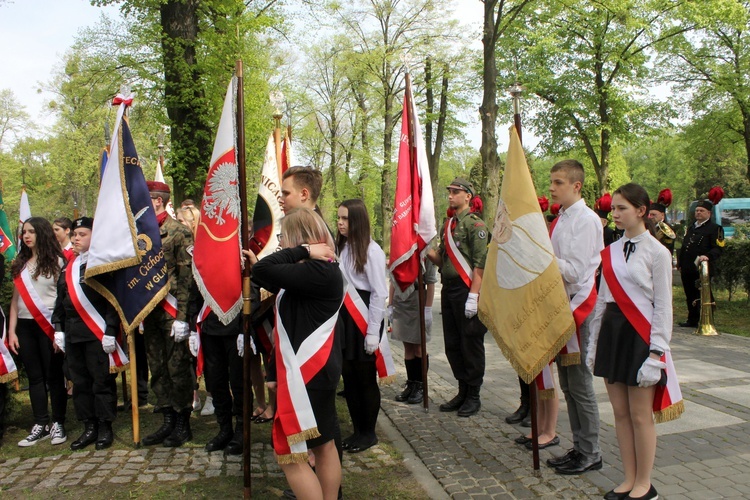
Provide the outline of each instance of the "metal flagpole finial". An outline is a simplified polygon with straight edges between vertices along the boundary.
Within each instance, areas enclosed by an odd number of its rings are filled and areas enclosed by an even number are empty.
[[[400,55],[400,59],[404,68],[405,68],[406,72],[409,72],[413,61],[413,57],[409,51],[408,50],[404,50]]]
[[[513,101],[514,110],[514,114],[520,114],[520,97],[524,89],[519,82],[515,82],[508,90],[508,91],[512,97]]]
[[[283,114],[281,109],[285,101],[284,95],[280,90],[276,90],[269,93],[269,99],[275,110],[274,116],[278,115],[280,116]]]

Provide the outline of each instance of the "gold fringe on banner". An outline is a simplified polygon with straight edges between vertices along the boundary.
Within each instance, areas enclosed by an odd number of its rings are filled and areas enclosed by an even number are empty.
[[[654,413],[654,417],[655,423],[662,423],[677,419],[684,413],[685,409],[683,400],[680,401],[660,411]]]
[[[556,396],[554,387],[550,389],[546,389],[538,390],[538,392],[540,400],[550,400],[555,399]]]
[[[381,378],[378,378],[378,384],[382,386],[385,385],[389,385],[395,382],[396,382],[397,376],[395,375],[392,375]]]
[[[281,465],[295,464],[300,463],[306,463],[308,460],[308,452],[302,453],[293,453],[285,455],[277,455],[277,463]]]
[[[0,377],[0,383],[6,383],[18,379],[18,373],[17,371],[13,371],[13,372],[5,374],[1,376]]]
[[[127,363],[122,366],[110,366],[109,369],[109,373],[112,374],[117,374],[121,372],[123,372],[129,369],[129,363]]]
[[[293,435],[287,436],[287,441],[290,446],[307,440],[316,438],[321,436],[316,426],[312,428],[307,429]]]
[[[560,354],[560,361],[562,366],[570,366],[577,365],[581,363],[581,356],[580,352],[576,353],[568,353]]]

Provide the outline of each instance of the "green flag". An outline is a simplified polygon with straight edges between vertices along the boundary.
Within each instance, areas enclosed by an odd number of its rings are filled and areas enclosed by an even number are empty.
[[[4,255],[6,262],[10,261],[15,257],[17,249],[12,236],[13,233],[10,228],[2,197],[2,190],[0,187],[0,254]]]

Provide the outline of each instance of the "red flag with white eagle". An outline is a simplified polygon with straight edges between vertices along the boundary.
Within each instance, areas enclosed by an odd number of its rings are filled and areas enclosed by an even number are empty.
[[[413,100],[410,77],[407,73],[403,108],[394,210],[392,221],[389,269],[400,288],[404,290],[416,281],[420,267],[420,257],[437,233],[436,228],[433,197],[430,175],[425,146]]]
[[[194,278],[205,301],[223,324],[228,324],[239,312],[242,305],[241,282],[241,261],[240,226],[241,206],[239,193],[237,156],[235,140],[235,113],[234,109],[235,81],[234,77],[228,87],[204,189],[200,210],[201,218],[196,233],[193,254],[193,270]]]

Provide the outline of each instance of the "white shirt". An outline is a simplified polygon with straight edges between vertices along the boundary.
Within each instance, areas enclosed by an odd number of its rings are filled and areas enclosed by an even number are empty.
[[[551,238],[553,248],[563,279],[566,292],[569,296],[573,296],[580,291],[583,287],[595,274],[601,262],[600,252],[604,249],[603,238],[603,229],[598,215],[585,205],[585,200],[581,199],[566,209],[561,209],[560,214]]]
[[[623,237],[624,242],[630,241],[636,245],[635,249],[630,255],[626,263],[627,272],[654,305],[654,312],[651,324],[650,349],[668,351],[671,338],[673,322],[672,297],[672,262],[670,253],[662,244],[647,231],[631,239]],[[607,303],[616,302],[605,280],[602,278],[590,330],[594,336],[598,338],[602,318]]]
[[[364,267],[364,273],[355,272],[354,260],[347,242],[340,255],[340,263],[347,279],[356,289],[371,292],[368,307],[368,334],[379,334],[385,314],[385,305],[388,294],[386,279],[386,260],[385,253],[378,244],[371,239],[367,250],[367,260]]]
[[[57,294],[57,283],[59,275],[48,277],[40,274],[37,279],[33,279],[33,269],[28,267],[28,262],[26,266],[31,275],[31,281],[34,288],[44,304],[50,311],[54,310]],[[34,319],[34,318],[19,293],[17,301],[18,312],[17,317],[20,319]],[[64,264],[63,260],[59,258],[59,264],[61,268]]]

